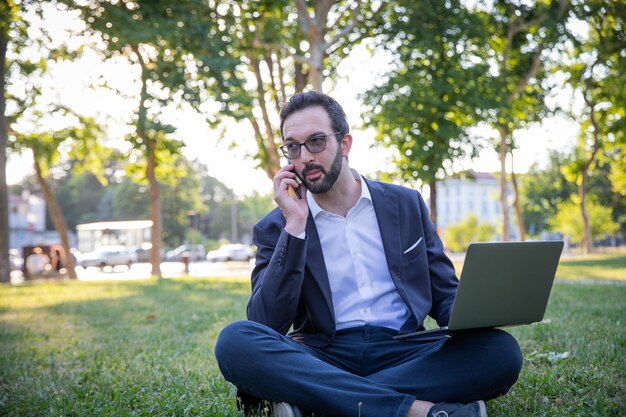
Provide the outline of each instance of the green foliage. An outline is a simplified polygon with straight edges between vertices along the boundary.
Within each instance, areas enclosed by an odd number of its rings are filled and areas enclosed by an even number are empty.
[[[252,227],[261,217],[274,207],[272,196],[255,194],[238,200],[230,189],[214,177],[208,175],[206,166],[194,161],[190,161],[179,155],[174,166],[178,172],[160,184],[163,219],[163,242],[169,247],[175,247],[185,242],[202,243],[205,239],[216,240],[223,238],[230,238],[231,222],[231,207],[236,201],[237,209],[237,218],[238,240],[249,237]],[[149,208],[148,187],[127,176],[119,177],[124,171],[124,165],[118,160],[110,158],[104,161],[108,175],[104,184],[94,175],[89,172],[72,169],[57,178],[50,178],[50,182],[71,230],[75,230],[77,224],[88,222],[149,219]],[[37,187],[28,176],[24,181],[13,188],[18,193],[25,189],[36,192]],[[80,165],[80,161],[70,160],[66,164],[70,166]],[[193,213],[194,219],[189,218]]]
[[[520,199],[524,222],[528,233],[535,236],[548,229],[550,220],[557,214],[560,203],[570,200],[570,196],[576,191],[576,186],[563,175],[560,168],[565,163],[566,157],[555,151],[550,154],[546,169],[540,169],[537,165],[533,165],[527,175],[520,176]]]
[[[57,181],[53,186],[55,190],[55,195],[60,205],[66,219],[68,228],[74,231],[77,224],[92,222],[100,219],[99,215],[103,209],[102,205],[106,191],[104,187],[93,174],[86,172],[80,173],[70,172],[67,177]]]
[[[251,234],[253,226],[257,222],[266,214],[271,210],[276,207],[276,205],[271,194],[261,195],[255,192],[252,195],[244,197],[239,203],[238,214],[239,227],[244,234]]]
[[[571,243],[580,244],[583,239],[583,223],[580,206],[580,201],[576,195],[572,200],[560,203],[558,207],[556,216],[550,222],[550,226],[552,231],[563,233]],[[586,203],[586,207],[590,223],[592,238],[596,239],[611,235],[619,229],[619,225],[613,220],[611,208],[599,204],[593,199],[587,199]]]
[[[478,16],[472,13],[459,1],[426,1],[422,2],[401,1],[384,16],[388,22],[381,34],[381,42],[394,56],[393,68],[386,76],[386,81],[368,90],[362,97],[369,108],[364,117],[365,124],[376,128],[376,140],[384,146],[396,149],[395,164],[402,179],[413,183],[419,179],[428,183],[443,175],[444,166],[461,157],[475,155],[478,149],[476,144],[469,136],[468,129],[482,119],[482,111],[493,106],[483,89],[488,71],[488,64],[481,55],[487,35]]]
[[[569,163],[564,167],[564,171],[572,181],[576,181],[582,192],[592,192],[593,187],[583,180],[599,167],[596,161],[602,166],[612,166],[606,176],[612,183],[613,192],[620,201],[624,201],[624,181],[626,170],[624,162],[624,149],[626,149],[626,95],[623,88],[626,83],[626,58],[623,46],[626,39],[626,22],[624,18],[626,9],[622,3],[604,0],[594,0],[587,2],[574,2],[573,13],[579,19],[587,23],[588,32],[583,36],[574,36],[568,61],[560,67],[568,75],[567,82],[580,93],[584,101],[585,109],[577,118],[580,124],[580,137]],[[626,230],[624,203],[613,203],[605,200],[601,203],[611,205],[622,225],[622,231]]]
[[[179,156],[176,162],[177,169],[183,170],[181,175],[177,176],[169,183],[161,183],[163,222],[164,229],[163,240],[166,244],[174,247],[184,243],[190,229],[189,222],[189,213],[206,213],[208,208],[202,203],[201,188],[201,180],[198,172],[194,167],[186,158]]]
[[[491,240],[494,238],[496,231],[496,227],[491,224],[479,224],[477,215],[472,214],[456,225],[447,226],[444,232],[443,240],[448,249],[453,252],[464,252],[469,244],[472,242],[482,242]]]
[[[249,238],[254,224],[265,214],[275,207],[272,195],[260,195],[255,193],[250,196],[245,197],[241,200],[236,200],[232,199],[221,203],[213,213],[209,237],[213,239],[224,239],[231,240],[231,222],[232,217],[236,212],[238,236],[235,237],[238,240],[246,236]]]
[[[539,1],[535,2],[498,0],[493,3],[493,8],[486,12],[480,12],[484,17],[484,23],[487,27],[489,50],[487,54],[495,59],[491,61],[496,67],[492,68],[488,86],[489,94],[495,97],[496,105],[489,113],[490,122],[497,130],[505,132],[509,150],[515,146],[511,134],[514,130],[540,120],[549,113],[544,99],[552,86],[547,78],[549,74],[551,63],[548,53],[557,54],[563,47],[567,38],[564,23],[567,16],[567,1]]]

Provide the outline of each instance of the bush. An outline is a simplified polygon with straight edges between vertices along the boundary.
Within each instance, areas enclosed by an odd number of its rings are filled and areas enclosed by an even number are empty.
[[[494,225],[489,223],[479,224],[477,216],[472,214],[458,224],[449,226],[445,229],[443,239],[446,246],[453,252],[464,252],[469,244],[472,242],[482,242],[492,240],[496,232],[496,228]]]

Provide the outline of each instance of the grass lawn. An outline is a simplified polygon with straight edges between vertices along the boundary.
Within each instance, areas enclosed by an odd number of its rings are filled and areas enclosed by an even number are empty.
[[[0,416],[240,416],[234,405],[234,389],[220,377],[213,355],[213,348],[218,332],[226,323],[243,318],[249,290],[248,279],[167,279],[159,281],[44,282],[0,286]],[[544,323],[510,329],[519,341],[525,356],[525,365],[519,381],[508,395],[487,404],[491,416],[626,416],[626,285],[614,281],[584,282],[569,280],[555,283]],[[624,279],[626,254],[607,258],[574,259],[563,263],[557,275],[575,279],[609,277]]]

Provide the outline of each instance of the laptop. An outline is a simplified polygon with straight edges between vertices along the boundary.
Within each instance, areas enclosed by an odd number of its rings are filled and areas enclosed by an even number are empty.
[[[542,320],[545,312],[563,246],[563,241],[526,241],[522,242],[499,242],[473,243],[468,246],[462,271],[448,326],[440,328],[398,334],[395,338],[409,340],[435,340],[450,336],[455,333],[476,329],[512,326],[534,323]]]

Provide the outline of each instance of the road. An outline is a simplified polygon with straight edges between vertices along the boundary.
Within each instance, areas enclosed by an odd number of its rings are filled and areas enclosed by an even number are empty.
[[[189,271],[185,274],[184,265],[180,262],[163,262],[161,265],[161,270],[163,277],[167,278],[200,277],[249,277],[254,266],[254,260],[247,262],[222,262],[212,263],[207,261],[191,262],[189,265]],[[96,267],[90,267],[85,269],[81,267],[76,268],[77,275],[79,280],[84,281],[119,280],[131,280],[148,279],[151,275],[151,265],[148,263],[136,263],[129,268],[125,266],[107,267],[103,270]],[[11,275],[11,282],[16,283],[23,282],[21,271],[13,271]],[[52,278],[49,276],[45,276],[41,278]]]

